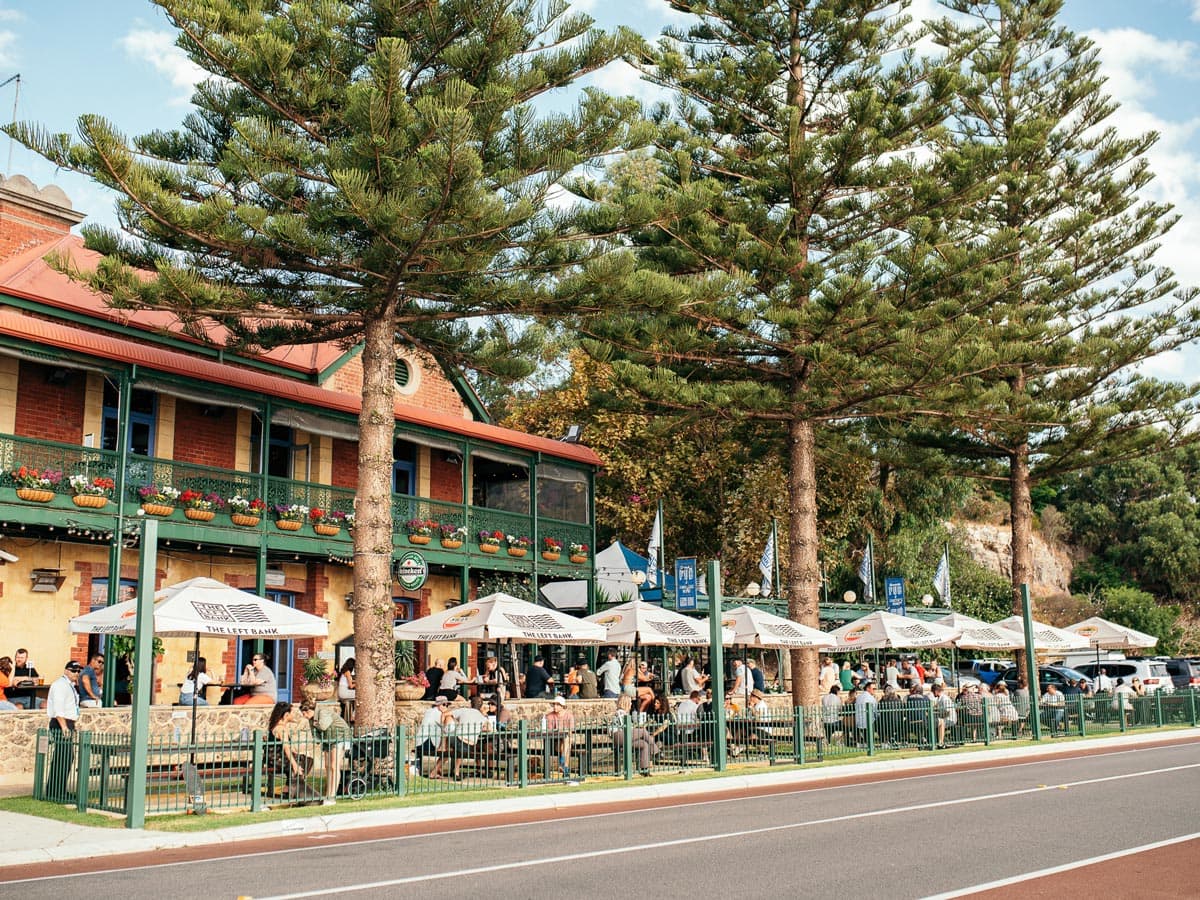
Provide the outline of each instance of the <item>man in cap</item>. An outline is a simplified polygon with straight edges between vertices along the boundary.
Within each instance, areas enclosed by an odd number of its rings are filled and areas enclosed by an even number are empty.
[[[571,751],[572,734],[575,724],[573,716],[566,708],[566,701],[562,696],[557,695],[553,698],[551,711],[546,717],[546,732],[556,732],[553,737],[548,735],[546,739],[552,752],[556,752],[563,780],[571,781],[571,777],[569,764]]]
[[[70,660],[65,665],[63,675],[52,684],[49,690],[46,707],[53,748],[47,781],[47,797],[52,801],[65,802],[68,779],[73,766],[73,734],[79,714],[79,698],[76,687],[83,667],[78,661]]]
[[[580,699],[597,699],[599,695],[597,675],[590,668],[586,656],[580,656],[577,663],[577,677]]]

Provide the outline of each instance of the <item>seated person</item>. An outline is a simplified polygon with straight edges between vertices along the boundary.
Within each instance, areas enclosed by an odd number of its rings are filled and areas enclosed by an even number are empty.
[[[13,688],[7,692],[8,700],[17,706],[26,709],[33,709],[35,697],[33,693],[20,687],[21,681],[35,681],[40,678],[39,672],[28,659],[28,650],[20,647],[15,653],[12,661],[13,669],[10,679]]]
[[[586,657],[579,657],[576,668],[578,692],[579,699],[597,699],[599,695],[598,679],[595,672],[591,670]]]
[[[502,699],[507,696],[507,676],[504,670],[500,667],[498,658],[494,655],[486,657],[483,669],[477,672],[475,681],[478,686],[478,695],[486,698],[497,696]]]
[[[424,714],[415,733],[416,751],[422,774],[431,777],[440,772],[440,766],[436,760],[432,771],[426,771],[424,757],[436,757],[444,739],[443,722],[447,715],[448,700],[444,697],[438,697]]]
[[[443,674],[439,686],[438,694],[452,700],[459,696],[459,689],[461,685],[469,683],[470,679],[463,670],[459,668],[457,658],[451,657]]]
[[[355,657],[350,657],[343,664],[339,671],[337,685],[337,697],[339,701],[354,701],[356,697],[356,689],[354,675],[356,667]]]
[[[526,697],[532,699],[545,697],[554,683],[554,677],[545,667],[545,658],[539,655],[533,659],[533,664],[526,672],[524,676],[525,687],[524,692]]]
[[[266,664],[264,655],[260,653],[254,653],[251,664],[246,667],[240,679],[240,684],[244,687],[249,687],[250,691],[236,698],[234,703],[238,705],[267,705],[277,703],[277,683],[275,674]]]
[[[87,665],[83,668],[78,685],[78,690],[80,697],[80,707],[89,707],[94,708],[102,706],[101,687],[103,676],[104,657],[103,653],[96,652],[91,655]]]
[[[8,656],[0,657],[0,711],[13,711],[19,708],[6,698],[6,690],[10,684],[10,680],[13,669],[12,659]]]
[[[461,762],[464,757],[473,757],[482,737],[492,730],[491,723],[483,710],[485,705],[491,703],[478,695],[471,700],[470,706],[456,708],[452,710],[449,730],[453,747],[453,779],[457,781],[460,777]]]
[[[640,773],[644,776],[649,776],[653,759],[661,753],[655,740],[645,728],[633,725],[630,729],[630,746],[637,757],[637,763]],[[609,731],[612,736],[615,751],[618,755],[623,753],[626,723],[631,721],[630,712],[632,708],[632,698],[628,695],[622,695],[617,701],[615,714],[610,722]]]
[[[198,706],[207,706],[208,702],[205,694],[205,689],[211,682],[211,677],[207,674],[206,658],[200,656],[195,663],[182,684],[179,702],[180,705],[190,706],[194,703]]]
[[[303,751],[308,749],[307,728],[295,706],[289,702],[284,701],[274,704],[267,726],[269,741],[265,758],[271,770],[281,772],[287,777],[287,794],[289,798],[308,797],[311,793],[305,778],[313,767],[313,758]]]

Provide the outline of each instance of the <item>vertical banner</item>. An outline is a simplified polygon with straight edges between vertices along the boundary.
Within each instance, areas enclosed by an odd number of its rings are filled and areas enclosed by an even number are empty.
[[[895,577],[884,577],[886,604],[886,611],[900,616],[906,615],[906,606],[904,582],[903,578]]]
[[[693,557],[675,559],[675,579],[676,609],[680,611],[695,611],[697,607],[697,559]]]

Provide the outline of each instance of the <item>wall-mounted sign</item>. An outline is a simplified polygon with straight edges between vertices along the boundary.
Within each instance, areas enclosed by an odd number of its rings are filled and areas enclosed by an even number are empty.
[[[428,576],[428,565],[424,557],[415,551],[407,551],[401,557],[393,562],[393,578],[406,590],[417,590],[423,586]]]

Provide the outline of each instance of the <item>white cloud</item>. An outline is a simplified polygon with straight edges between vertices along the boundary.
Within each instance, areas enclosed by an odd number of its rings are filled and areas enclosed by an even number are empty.
[[[7,30],[0,30],[0,74],[6,78],[8,77],[4,70],[12,66],[16,65],[17,56],[15,52],[16,36],[14,32]]]
[[[1196,21],[1200,21],[1200,0],[1192,0],[1193,8],[1191,18]]]
[[[180,93],[171,103],[182,106],[189,101],[195,85],[207,77],[208,73],[191,61],[183,51],[174,44],[175,36],[172,32],[143,29],[135,29],[126,34],[119,42],[129,57],[148,63],[168,80]]]

